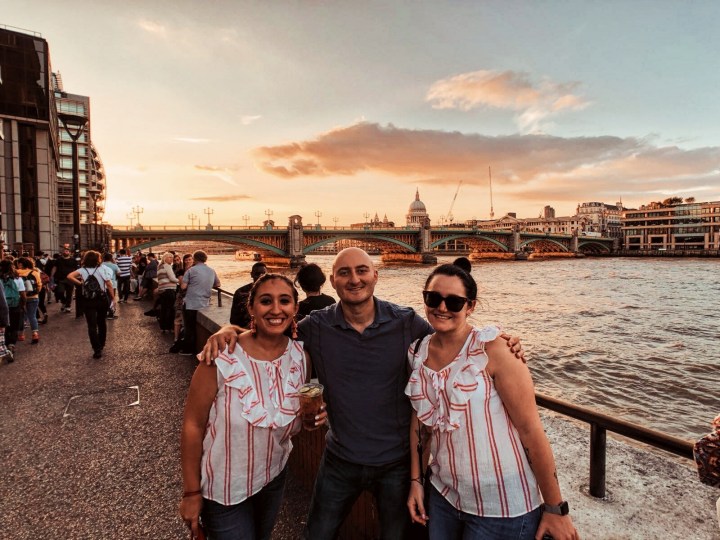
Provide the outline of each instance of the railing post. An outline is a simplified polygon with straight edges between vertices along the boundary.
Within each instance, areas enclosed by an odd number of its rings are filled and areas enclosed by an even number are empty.
[[[222,307],[222,293],[221,289],[218,288],[217,290],[218,306],[218,307]]]
[[[606,429],[595,423],[591,423],[590,448],[590,480],[589,491],[591,496],[599,498],[604,498],[606,494],[605,484],[606,478]]]

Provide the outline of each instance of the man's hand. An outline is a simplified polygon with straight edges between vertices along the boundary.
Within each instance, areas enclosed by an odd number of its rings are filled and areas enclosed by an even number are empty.
[[[210,366],[214,360],[225,347],[228,346],[228,352],[233,353],[239,334],[242,330],[240,327],[232,325],[225,325],[217,332],[209,337],[202,351],[198,356],[199,361],[204,362]]]
[[[525,352],[522,348],[522,345],[519,337],[510,335],[503,332],[500,336],[501,338],[505,339],[510,350],[516,357],[524,363],[527,363],[527,359],[525,357]]]

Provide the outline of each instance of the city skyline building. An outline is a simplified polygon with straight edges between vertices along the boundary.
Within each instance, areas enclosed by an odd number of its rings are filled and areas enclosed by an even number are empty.
[[[408,212],[406,215],[406,226],[421,228],[430,218],[425,205],[420,199],[419,194],[419,188],[416,188],[416,193],[414,201],[412,201],[409,207]]]
[[[85,119],[86,123],[77,141],[78,149],[78,158],[81,240],[84,247],[101,248],[104,243],[104,234],[100,225],[104,216],[106,193],[106,180],[103,163],[98,152],[92,142],[92,125],[90,97],[66,92],[60,72],[53,72],[51,78],[57,113],[76,115]],[[59,125],[58,129],[59,149],[59,157],[57,193],[60,244],[72,244],[74,207],[73,188],[72,140],[63,126]]]
[[[710,202],[695,202],[671,205],[665,205],[661,203],[652,203],[642,206],[638,209],[624,210],[622,220],[622,228],[624,239],[623,247],[628,250],[720,250],[720,200]]]
[[[2,239],[7,248],[21,252],[56,251],[59,245],[57,190],[57,170],[59,163],[57,134],[58,124],[50,77],[52,72],[48,42],[38,33],[2,26],[0,30],[0,203]]]

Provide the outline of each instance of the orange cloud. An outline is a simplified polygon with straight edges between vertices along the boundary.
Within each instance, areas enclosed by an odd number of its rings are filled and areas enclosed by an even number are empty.
[[[426,98],[434,108],[469,110],[481,107],[490,107],[516,111],[516,121],[523,132],[537,132],[541,130],[543,120],[563,110],[578,110],[587,106],[589,102],[574,93],[580,83],[555,83],[546,78],[537,84],[533,84],[528,74],[522,72],[482,70],[461,74],[435,82],[429,89]]]
[[[608,136],[564,138],[546,135],[491,136],[432,130],[414,130],[363,122],[324,133],[312,140],[255,149],[254,156],[261,169],[280,178],[346,176],[372,171],[416,182],[455,185],[460,178],[467,184],[486,184],[488,166],[492,166],[494,186],[510,196],[578,201],[587,200],[606,195],[612,199],[621,194],[652,192],[665,189],[703,190],[710,186],[720,186],[720,148],[714,147],[685,150],[675,146],[659,147],[644,139]],[[719,189],[714,187],[715,196],[720,196]]]

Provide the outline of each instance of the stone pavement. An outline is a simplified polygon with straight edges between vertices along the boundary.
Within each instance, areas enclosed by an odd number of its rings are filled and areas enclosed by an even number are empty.
[[[196,359],[167,353],[173,339],[160,333],[156,320],[142,315],[150,307],[146,301],[119,305],[120,319],[108,321],[108,339],[103,359],[93,360],[84,319],[75,319],[74,312],[60,315],[58,303],[48,305],[49,323],[41,326],[41,343],[36,346],[18,342],[15,363],[0,365],[0,538],[5,540],[40,539],[186,539],[189,535],[176,510],[182,488],[179,457],[179,436],[185,397]],[[308,496],[296,493],[290,484],[288,498],[278,530],[286,531],[286,538],[297,538]],[[289,512],[287,505],[300,500],[300,508]]]

